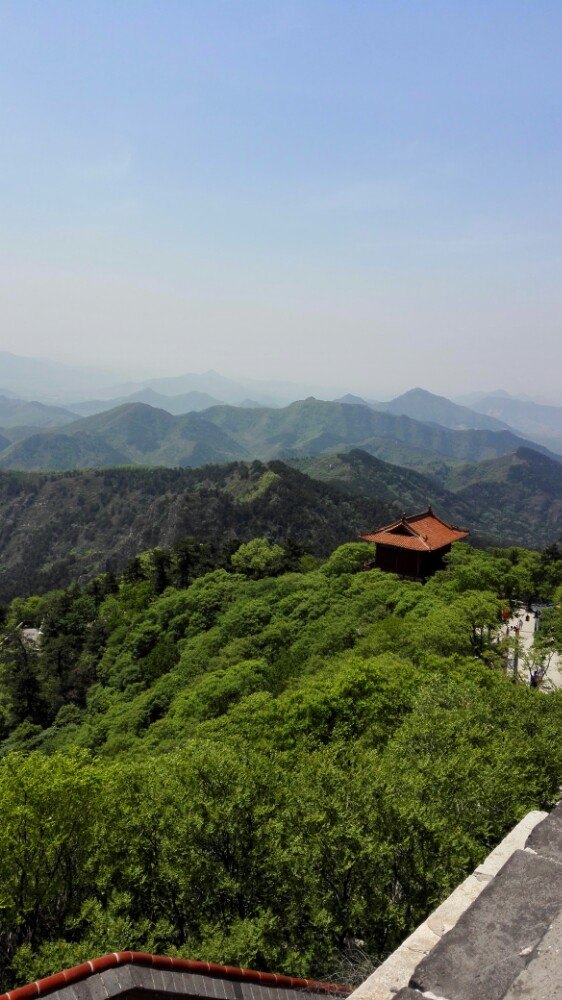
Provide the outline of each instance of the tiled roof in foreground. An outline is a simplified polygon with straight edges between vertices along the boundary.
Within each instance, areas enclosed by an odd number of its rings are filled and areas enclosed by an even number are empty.
[[[362,540],[390,546],[423,552],[434,551],[442,548],[454,542],[468,537],[469,531],[451,526],[436,516],[430,506],[427,511],[409,516],[404,515],[399,519],[368,534],[361,535]]]
[[[132,1000],[171,997],[202,998],[202,1000],[292,1000],[296,991],[304,996],[328,995],[334,997],[347,997],[351,991],[347,987],[306,979],[177,958],[126,951],[105,955],[0,995],[0,1000],[31,1000],[35,998],[49,996],[54,1000],[109,1000],[118,995],[122,997],[129,995]]]

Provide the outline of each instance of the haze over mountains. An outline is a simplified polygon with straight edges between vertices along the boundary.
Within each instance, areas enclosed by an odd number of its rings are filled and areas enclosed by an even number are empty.
[[[141,402],[157,408],[163,409],[173,415],[178,415],[203,410],[223,402],[209,394],[195,390],[172,396],[157,392],[148,386],[123,397],[118,397],[106,400],[89,400],[71,404],[74,415],[87,416],[104,412],[127,403]]]
[[[94,403],[108,400],[117,406],[117,400],[128,399],[144,389],[167,396],[175,396],[195,392],[204,393],[219,401],[236,405],[250,399],[263,405],[284,405],[317,391],[318,387],[277,380],[260,380],[256,379],[238,380],[227,377],[213,370],[202,373],[187,373],[179,375],[123,381],[107,373],[80,368],[41,358],[24,357],[0,351],[0,394],[72,407],[72,404]],[[337,389],[331,395],[337,395]]]
[[[492,415],[487,415],[453,402],[445,397],[436,395],[420,388],[415,388],[385,404],[377,404],[377,408],[396,415],[406,415],[420,421],[435,423],[457,430],[468,429],[503,430],[511,430],[510,426]]]
[[[506,395],[488,395],[477,400],[473,406],[474,410],[506,422],[513,428],[533,440],[544,444],[553,450],[562,452],[562,407],[540,404],[530,400],[522,400],[513,398]]]

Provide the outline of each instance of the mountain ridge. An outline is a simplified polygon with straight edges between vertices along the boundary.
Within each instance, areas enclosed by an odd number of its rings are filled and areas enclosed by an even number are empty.
[[[145,388],[124,397],[117,397],[106,400],[89,400],[73,404],[71,408],[74,414],[83,417],[95,415],[128,403],[141,402],[156,408],[163,409],[174,415],[181,415],[186,413],[199,411],[221,403],[222,401],[206,393],[195,390],[176,396],[167,396],[149,388]]]
[[[459,469],[457,482],[446,485],[412,470],[391,465],[358,450],[297,460],[290,466],[282,461],[250,461],[183,469],[127,467],[56,473],[0,471],[0,601],[63,585],[108,569],[119,570],[142,549],[171,545],[186,536],[222,542],[265,535],[278,542],[292,539],[320,556],[328,553],[332,548],[403,514],[433,506],[444,519],[471,530],[471,542],[541,546],[553,543],[562,535],[562,465],[524,447],[517,456],[503,456],[485,464],[479,480],[477,464]]]
[[[530,448],[522,447],[515,452],[479,463],[470,463],[449,469],[441,482],[412,470],[389,465],[359,450],[336,455],[298,460],[292,464],[308,475],[368,499],[376,495],[381,502],[398,505],[404,510],[424,509],[430,502],[444,511],[447,519],[467,528],[481,540],[492,543],[500,541],[504,545],[545,545],[562,538],[562,464]]]
[[[421,421],[436,423],[449,429],[514,430],[508,423],[486,414],[480,413],[475,409],[460,405],[443,396],[432,393],[420,387],[416,387],[384,404],[384,411],[398,415],[402,414]]]
[[[244,408],[226,405],[212,407],[202,412],[176,416],[143,403],[129,403],[67,424],[57,435],[47,431],[18,441],[0,453],[0,467],[31,470],[61,468],[65,439],[81,435],[80,467],[116,464],[115,452],[119,454],[119,464],[186,466],[254,458],[265,461],[326,453],[343,449],[360,448],[384,460],[425,471],[431,466],[454,461],[480,461],[515,451],[524,444],[553,457],[544,447],[528,442],[509,431],[456,430],[374,410],[367,406],[319,400],[310,397],[281,408]],[[84,434],[94,437],[92,456],[88,459],[88,439]],[[72,452],[78,446],[69,443],[69,468],[73,467]],[[103,440],[107,443],[108,455],[103,457]]]

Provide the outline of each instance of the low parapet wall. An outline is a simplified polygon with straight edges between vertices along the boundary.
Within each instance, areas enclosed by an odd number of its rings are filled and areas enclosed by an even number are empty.
[[[450,1000],[552,1000],[562,997],[562,951],[560,945],[562,926],[562,803],[551,813],[531,812],[515,827],[488,857],[352,995],[353,1000],[419,1000],[423,997]]]

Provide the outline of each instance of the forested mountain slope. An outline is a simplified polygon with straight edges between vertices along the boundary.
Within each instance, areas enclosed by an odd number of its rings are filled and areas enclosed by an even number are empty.
[[[383,459],[423,470],[442,461],[480,461],[515,451],[524,441],[509,431],[457,430],[374,410],[367,406],[317,400],[311,397],[282,408],[216,406],[203,411],[176,416],[142,403],[130,403],[109,411],[75,421],[57,433],[47,433],[19,440],[0,454],[0,468],[48,470],[66,468],[115,464],[119,455],[119,464],[163,465],[188,467],[206,463],[251,458],[262,460],[324,454],[334,450],[359,447]]]
[[[367,406],[310,398],[280,409],[247,410],[225,406],[212,408],[204,412],[204,418],[214,423],[251,453],[262,459],[277,457],[282,458],[321,454],[346,447],[358,447],[386,460],[405,465],[419,465],[426,461],[440,457],[464,460],[483,460],[513,451],[522,444],[521,439],[509,431],[455,430],[372,409]]]
[[[425,509],[430,502],[444,519],[470,529],[473,541],[546,546],[562,536],[562,466],[528,448],[515,455],[446,472],[446,485],[414,471],[393,466],[359,450],[296,461],[294,469],[281,462],[234,463],[191,469],[122,468],[53,474],[0,471],[0,602],[15,595],[62,585],[109,567],[120,569],[135,553],[155,545],[170,545],[186,535],[218,541],[219,546],[235,539],[246,540],[259,531],[280,542],[290,537],[315,554],[323,555],[339,544],[407,512]],[[82,439],[77,434],[70,439],[79,447]]]
[[[258,462],[247,465],[242,463],[189,470],[114,469],[58,474],[0,472],[0,600],[69,583],[73,579],[109,568],[120,569],[138,552],[155,545],[170,545],[187,535],[216,541],[219,546],[235,538],[245,540],[260,532],[276,540],[291,538],[323,556],[340,542],[354,539],[366,526],[395,517],[396,507],[376,498],[364,499],[316,481],[278,462],[265,465]]]
[[[384,463],[360,450],[345,453],[298,460],[291,463],[309,475],[365,497],[377,497],[406,511],[421,510],[430,503],[437,505],[445,517],[457,524],[469,528],[478,538],[503,544],[546,546],[562,538],[562,464],[529,448],[519,448],[515,453],[485,462],[441,465],[442,481]]]
[[[43,434],[19,441],[0,454],[0,468],[55,470],[135,464],[155,466],[188,467],[249,457],[244,447],[236,443],[218,428],[194,412],[175,417],[166,411],[140,403],[130,403],[106,412],[78,420],[64,428],[64,432]]]
[[[481,532],[521,544],[528,534],[531,524],[533,537],[545,544],[562,538],[562,464],[529,448],[519,448],[516,453],[489,461],[451,470],[446,480],[460,501],[469,509]]]
[[[360,449],[354,449],[347,452],[290,460],[288,464],[315,479],[337,486],[350,494],[371,498],[376,497],[400,513],[422,510],[431,504],[440,508],[448,519],[458,523],[473,522],[471,509],[460,501],[455,493],[436,480],[411,469],[402,468],[383,461]]]
[[[6,989],[105,952],[122,949],[155,951],[327,979],[354,980],[354,972],[378,963],[469,873],[526,811],[553,805],[562,779],[562,692],[547,695],[505,678],[500,623],[505,599],[560,595],[562,560],[516,549],[504,556],[455,545],[450,568],[422,586],[379,571],[361,571],[369,546],[354,544],[341,547],[320,567],[257,538],[205,574],[206,552],[193,545],[136,559],[119,581],[108,575],[65,591],[15,601],[6,613],[0,636],[0,882],[3,888],[0,933],[0,988]],[[562,621],[556,609],[542,621],[546,640],[562,645]],[[42,632],[31,641],[22,635],[21,622]]]
[[[22,426],[30,426],[48,428],[61,426],[75,420],[75,414],[64,408],[44,404],[40,402],[28,401],[13,397],[0,394],[0,427],[7,428]]]
[[[64,433],[55,431],[47,433],[34,432],[20,439],[18,435],[0,454],[0,468],[19,470],[47,469],[54,472],[71,469],[87,469],[99,467],[118,466],[130,464],[128,457],[124,452],[111,445],[103,435],[85,432]]]

